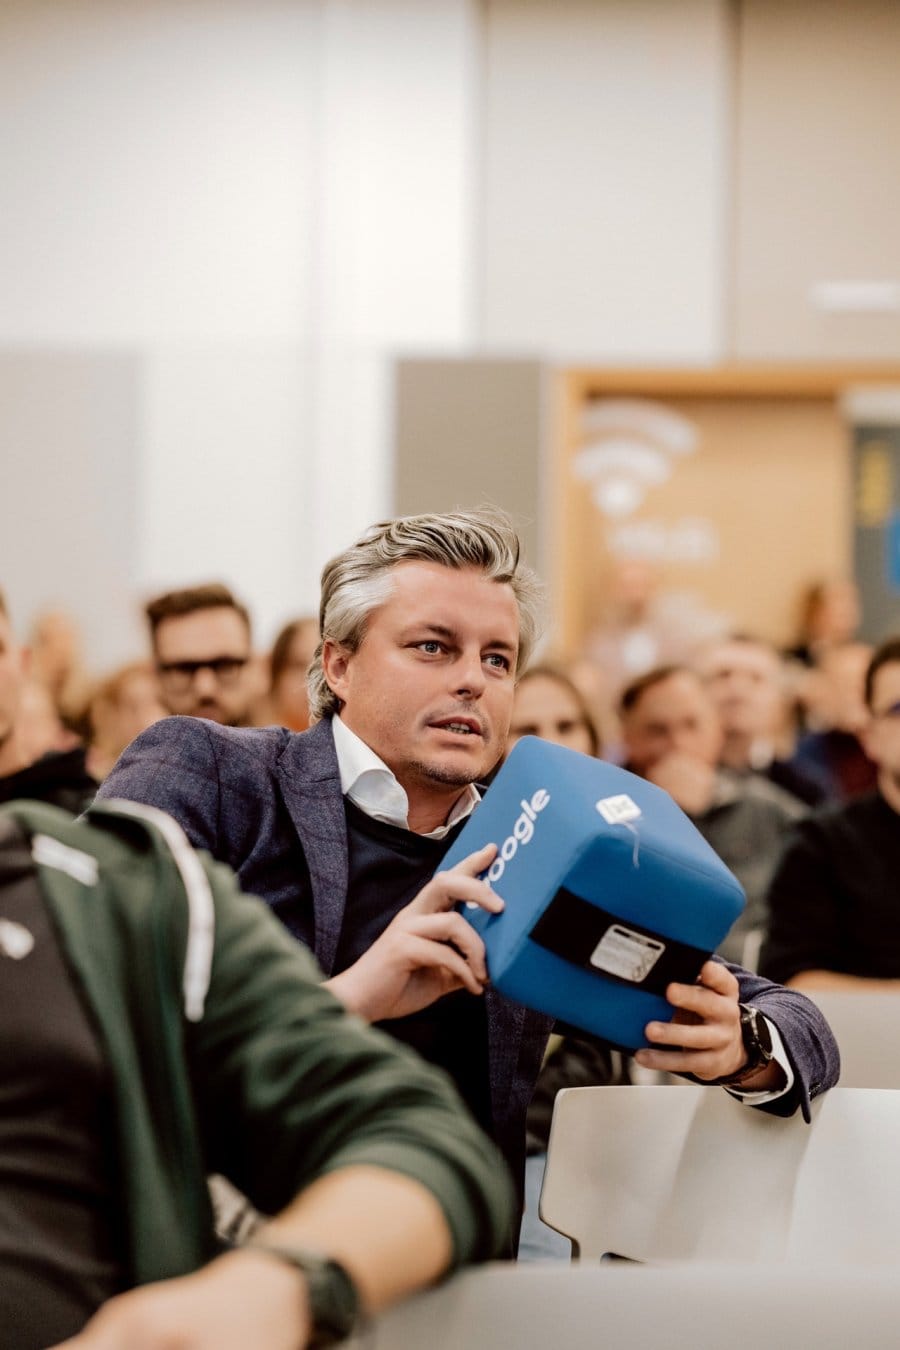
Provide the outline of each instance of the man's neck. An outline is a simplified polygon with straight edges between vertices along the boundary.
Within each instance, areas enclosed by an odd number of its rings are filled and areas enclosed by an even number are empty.
[[[445,824],[455,804],[467,789],[463,787],[447,787],[442,791],[428,792],[422,790],[421,784],[413,786],[401,781],[408,798],[408,822],[410,831],[419,834],[427,834]]]
[[[739,732],[728,732],[723,741],[720,762],[726,767],[736,770],[744,770],[750,767],[751,752],[753,741],[752,736]]]

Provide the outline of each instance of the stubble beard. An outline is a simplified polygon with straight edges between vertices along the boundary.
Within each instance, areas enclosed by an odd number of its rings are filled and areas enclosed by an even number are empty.
[[[484,760],[476,766],[465,768],[441,762],[427,761],[411,761],[408,767],[411,773],[415,775],[424,783],[461,789],[484,779],[496,765],[499,754],[488,763]]]

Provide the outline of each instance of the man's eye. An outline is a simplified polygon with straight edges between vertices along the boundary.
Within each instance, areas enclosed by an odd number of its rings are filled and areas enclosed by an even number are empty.
[[[506,670],[510,670],[510,663],[509,659],[499,653],[492,653],[487,655],[485,659],[487,663],[493,665],[496,669]]]
[[[426,640],[417,644],[420,650],[428,654],[438,654],[442,649],[440,642],[436,640]]]

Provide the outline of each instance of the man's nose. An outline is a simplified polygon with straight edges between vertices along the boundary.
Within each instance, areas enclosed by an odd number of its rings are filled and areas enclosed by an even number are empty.
[[[218,695],[218,682],[214,672],[209,666],[199,666],[195,672],[193,682],[195,696],[203,698],[212,698]]]
[[[483,693],[485,686],[485,673],[480,651],[471,653],[462,653],[453,668],[453,684],[455,692],[461,696],[478,697]]]

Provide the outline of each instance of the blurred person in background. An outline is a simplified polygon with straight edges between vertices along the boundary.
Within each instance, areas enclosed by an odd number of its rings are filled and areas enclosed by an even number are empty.
[[[717,709],[722,729],[721,765],[738,774],[756,773],[774,783],[808,806],[819,805],[827,796],[826,786],[813,775],[790,761],[794,740],[783,662],[774,646],[758,638],[737,634],[702,649],[693,663],[700,674]]]
[[[761,956],[761,970],[768,976],[803,990],[900,990],[900,912],[896,901],[900,871],[900,637],[891,638],[876,650],[867,669],[863,690],[869,719],[859,732],[878,777],[875,791],[819,811],[796,826],[790,844],[772,881],[769,895],[770,931]]]
[[[76,813],[88,806],[96,791],[97,781],[88,773],[84,746],[62,727],[45,687],[29,680],[29,652],[16,640],[4,598],[0,592],[0,802],[26,798],[50,803]]]
[[[256,719],[257,725],[280,725],[294,731],[303,731],[309,727],[309,710],[307,686],[308,671],[315,655],[319,639],[319,626],[317,617],[309,615],[300,617],[289,622],[280,630],[272,646],[268,666],[268,693],[261,702]]]
[[[800,739],[791,761],[794,767],[815,776],[823,783],[829,801],[841,801],[873,791],[878,773],[859,738],[869,719],[864,690],[867,669],[872,656],[872,646],[856,642],[849,642],[824,649],[806,680],[805,691],[808,729]]]
[[[526,1120],[525,1210],[519,1240],[519,1260],[571,1259],[571,1241],[542,1223],[537,1210],[546,1162],[553,1107],[557,1092],[565,1087],[592,1086],[629,1082],[625,1058],[606,1043],[594,1038],[554,1034],[550,1039]],[[533,736],[597,758],[601,749],[599,734],[583,695],[564,671],[546,662],[533,666],[524,673],[516,689],[508,741],[509,751],[522,736]]]
[[[696,595],[663,587],[659,569],[647,559],[626,557],[614,560],[611,576],[604,587],[605,614],[585,643],[584,656],[595,668],[598,680],[611,703],[616,704],[624,686],[635,678],[659,666],[686,661],[699,642],[719,637],[728,626],[724,617],[706,608]]]
[[[809,585],[801,597],[796,643],[784,653],[788,658],[808,667],[816,666],[829,648],[850,642],[856,637],[861,621],[861,608],[858,588],[854,582],[844,578],[821,579]]]
[[[40,614],[32,625],[27,644],[30,655],[30,677],[45,688],[58,715],[66,725],[70,725],[84,706],[89,690],[90,681],[83,657],[82,637],[78,625],[72,616],[61,610],[49,610]]]
[[[747,905],[719,949],[720,954],[753,970],[768,921],[766,897],[771,878],[780,857],[790,825],[806,812],[801,802],[759,775],[740,775],[719,766],[724,735],[715,706],[704,681],[697,672],[681,665],[657,668],[631,683],[622,694],[621,713],[627,768],[667,791],[745,888]]]
[[[159,689],[155,671],[148,662],[132,662],[118,668],[96,685],[89,699],[86,714],[88,746],[87,765],[92,776],[99,782],[107,776],[121,753],[142,731],[167,714],[159,696]]]
[[[550,663],[542,663],[529,667],[517,685],[509,731],[507,754],[521,737],[531,735],[595,757],[600,754],[600,737],[586,699],[575,684],[563,670]]]
[[[253,677],[250,617],[248,611],[225,585],[214,583],[164,593],[145,606],[162,703],[169,714],[205,718],[226,726],[249,726],[252,721],[251,709],[257,691]]]

